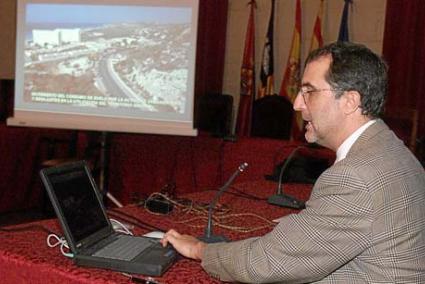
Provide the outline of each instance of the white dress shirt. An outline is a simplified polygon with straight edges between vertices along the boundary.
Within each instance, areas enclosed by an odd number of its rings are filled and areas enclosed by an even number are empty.
[[[336,154],[336,158],[334,163],[336,163],[344,159],[352,146],[364,131],[375,122],[377,121],[375,120],[371,120],[366,123],[360,127],[347,138],[338,148]]]

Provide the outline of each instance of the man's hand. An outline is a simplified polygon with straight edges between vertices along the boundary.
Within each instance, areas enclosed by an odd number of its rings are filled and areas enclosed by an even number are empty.
[[[191,258],[197,260],[201,260],[203,255],[203,251],[206,245],[206,244],[202,242],[196,238],[188,235],[182,235],[172,229],[168,231],[160,241],[163,246],[165,246],[169,243],[181,254],[186,257]]]

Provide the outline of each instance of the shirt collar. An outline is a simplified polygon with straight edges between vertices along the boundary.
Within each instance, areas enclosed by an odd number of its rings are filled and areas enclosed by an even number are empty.
[[[370,120],[355,131],[338,147],[336,154],[336,158],[335,163],[340,161],[344,159],[351,148],[352,146],[364,131],[371,125],[377,121],[375,120]]]

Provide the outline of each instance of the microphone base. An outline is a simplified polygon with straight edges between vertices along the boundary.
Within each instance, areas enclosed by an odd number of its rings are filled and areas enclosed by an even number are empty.
[[[203,242],[208,243],[212,243],[227,242],[229,241],[226,237],[217,235],[208,236],[210,237],[204,235],[204,236],[199,237],[197,238]]]
[[[268,199],[268,203],[274,205],[276,205],[282,207],[286,207],[296,209],[304,209],[305,205],[303,201],[300,201],[291,196],[284,194],[277,194],[270,196]]]

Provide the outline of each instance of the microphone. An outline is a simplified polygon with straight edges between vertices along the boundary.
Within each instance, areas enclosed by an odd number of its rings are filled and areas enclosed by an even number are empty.
[[[209,243],[225,242],[228,241],[224,236],[214,235],[213,236],[212,229],[212,212],[214,208],[217,201],[221,195],[230,185],[239,174],[245,170],[248,166],[247,162],[243,162],[225,184],[222,186],[214,197],[214,198],[209,205],[208,214],[208,221],[204,236],[197,238],[204,242]]]
[[[298,209],[304,209],[305,205],[303,201],[298,200],[295,198],[291,196],[284,193],[283,190],[282,179],[284,171],[286,170],[300,149],[304,147],[305,146],[298,146],[298,147],[294,149],[288,157],[285,162],[281,168],[279,176],[277,192],[276,194],[269,197],[268,199],[268,203],[274,205],[291,208]]]

